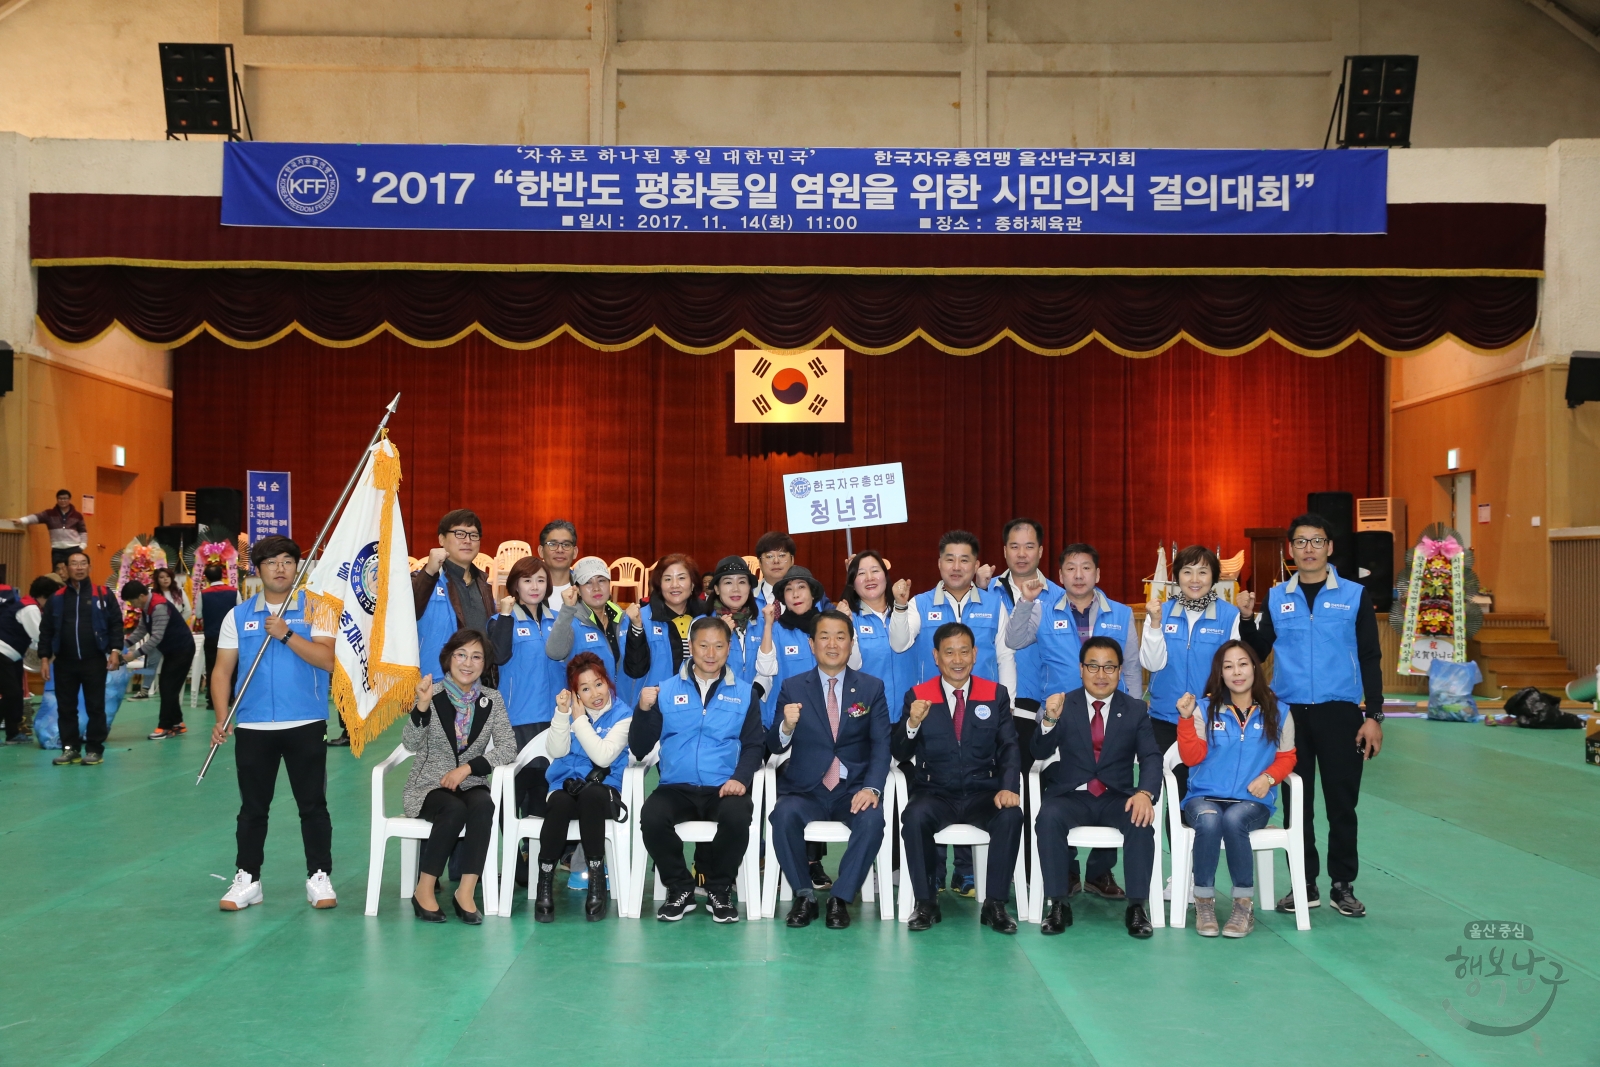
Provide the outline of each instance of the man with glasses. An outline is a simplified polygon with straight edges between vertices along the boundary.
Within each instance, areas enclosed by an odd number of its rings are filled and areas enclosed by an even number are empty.
[[[1310,798],[1319,769],[1328,824],[1328,864],[1333,908],[1348,917],[1364,917],[1365,907],[1352,891],[1358,871],[1357,808],[1363,764],[1381,751],[1383,710],[1382,655],[1373,602],[1365,588],[1330,565],[1333,543],[1329,520],[1309,512],[1294,519],[1287,532],[1297,572],[1289,581],[1271,588],[1263,617],[1254,619],[1255,594],[1243,592],[1236,603],[1242,614],[1240,635],[1263,660],[1275,652],[1272,690],[1294,717],[1297,760],[1295,768],[1309,794],[1303,810],[1307,889],[1310,907],[1321,906],[1316,881],[1320,870]],[[1291,892],[1276,902],[1278,912],[1293,912]]]
[[[540,531],[536,551],[545,564],[550,576],[550,587],[546,596],[546,603],[557,606],[561,603],[565,590],[572,585],[571,568],[578,557],[578,538],[574,523],[564,519],[558,519],[546,524]]]
[[[1124,922],[1129,935],[1143,940],[1152,936],[1148,896],[1153,864],[1157,861],[1153,805],[1160,792],[1163,761],[1145,704],[1119,689],[1124,646],[1112,637],[1097,635],[1085,640],[1079,650],[1081,688],[1049,696],[1029,753],[1038,761],[1059,753],[1060,759],[1042,770],[1042,796],[1036,829],[1044,887],[1042,935],[1059,935],[1074,922],[1069,897],[1070,852],[1068,834],[1078,826],[1108,826],[1122,833],[1127,903]]]
[[[431,549],[426,565],[412,574],[413,593],[418,620],[419,662],[426,664],[437,662],[446,641],[459,629],[470,628],[487,633],[489,619],[496,611],[491,588],[485,575],[473,564],[482,544],[481,521],[474,511],[458,508],[443,516],[438,523],[439,547]],[[494,666],[485,671],[484,685],[495,686]]]

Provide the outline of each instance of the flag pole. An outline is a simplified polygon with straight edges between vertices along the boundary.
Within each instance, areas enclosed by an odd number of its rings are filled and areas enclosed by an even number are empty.
[[[286,612],[294,594],[321,548],[367,464],[371,450],[383,436],[388,421],[397,410],[402,393],[398,393],[388,405],[368,445],[363,451],[356,467],[311,548],[302,556],[290,593],[271,615],[276,619]],[[225,731],[231,723],[238,704],[247,690],[267,648],[267,642],[263,640],[247,673],[230,703],[228,714],[222,725]],[[214,742],[197,778],[197,786],[202,783],[220,746]]]

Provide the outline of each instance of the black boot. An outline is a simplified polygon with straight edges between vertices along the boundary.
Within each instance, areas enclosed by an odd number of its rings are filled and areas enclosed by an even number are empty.
[[[542,923],[553,922],[554,908],[553,893],[554,865],[540,863],[536,883],[533,912],[535,920]]]
[[[605,919],[608,912],[608,901],[606,887],[605,860],[592,858],[587,860],[588,886],[585,907],[586,920],[593,922]]]

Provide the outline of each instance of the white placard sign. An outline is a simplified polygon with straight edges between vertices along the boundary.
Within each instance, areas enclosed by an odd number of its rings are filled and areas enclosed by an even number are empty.
[[[794,534],[908,522],[902,466],[899,462],[822,471],[794,473],[781,477],[787,510],[789,533]]]

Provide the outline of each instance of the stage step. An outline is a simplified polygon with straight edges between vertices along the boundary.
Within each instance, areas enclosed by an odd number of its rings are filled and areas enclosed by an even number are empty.
[[[1508,696],[1517,690],[1531,686],[1560,696],[1574,676],[1543,618],[1523,617],[1498,619],[1492,614],[1485,617],[1485,624],[1473,641],[1469,642],[1468,655],[1478,662],[1485,677],[1485,684],[1478,689],[1480,693],[1488,695],[1502,692]]]

